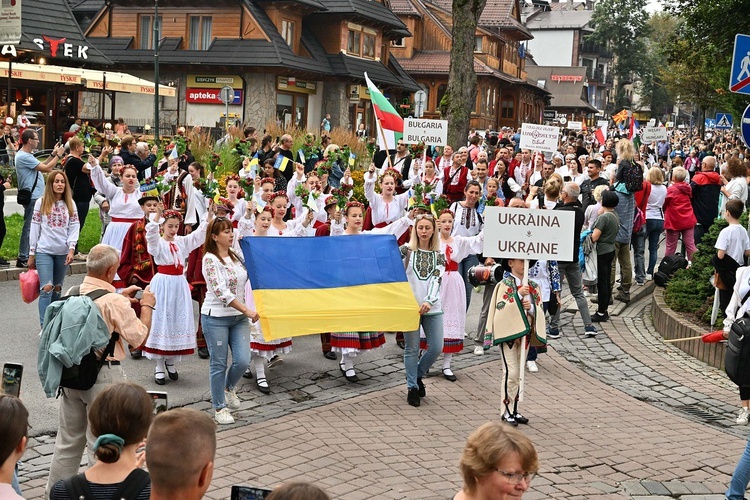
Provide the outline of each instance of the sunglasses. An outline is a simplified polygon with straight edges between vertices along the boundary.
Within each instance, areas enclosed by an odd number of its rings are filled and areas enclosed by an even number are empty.
[[[429,220],[434,220],[434,216],[431,214],[419,214],[421,215],[416,215],[416,220],[426,219]]]

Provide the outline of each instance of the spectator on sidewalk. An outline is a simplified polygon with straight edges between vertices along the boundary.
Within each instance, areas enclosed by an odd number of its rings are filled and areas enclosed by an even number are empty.
[[[581,196],[582,208],[585,213],[589,206],[596,204],[593,193],[597,186],[608,186],[609,184],[608,180],[600,176],[602,165],[600,160],[593,159],[588,162],[587,170],[589,178],[581,184]]]
[[[151,500],[166,500],[170,499],[191,500],[200,500],[209,488],[213,476],[216,447],[216,425],[213,420],[207,413],[185,408],[178,408],[159,414],[154,420],[148,433],[146,449],[146,462],[151,478]]]
[[[2,247],[3,242],[6,235],[6,226],[4,216],[4,200],[5,196],[4,191],[11,188],[11,184],[9,179],[6,179],[0,172],[0,247]],[[6,260],[0,257],[0,268],[6,268],[10,266],[10,263]]]
[[[29,237],[32,217],[36,201],[44,194],[44,178],[42,174],[51,172],[63,155],[64,148],[58,144],[56,144],[49,158],[43,163],[36,159],[32,152],[38,147],[39,137],[36,131],[30,129],[24,131],[21,135],[21,148],[17,153],[15,159],[15,166],[18,182],[18,191],[26,190],[30,192],[30,198],[28,204],[22,205],[24,209],[24,221],[20,238],[18,257],[16,267],[27,267],[29,252]]]
[[[693,175],[690,184],[692,191],[692,204],[697,223],[694,230],[694,242],[696,246],[701,242],[703,236],[708,230],[719,214],[719,198],[722,188],[722,178],[720,174],[715,171],[716,165],[716,159],[712,156],[706,156],[701,163],[701,169]]]
[[[29,423],[27,410],[19,398],[9,395],[0,394],[0,498],[7,500],[23,500],[18,487],[17,479],[15,475],[16,465],[23,455],[27,448]]]
[[[455,495],[454,500],[479,500],[489,498],[521,498],[538,472],[539,464],[537,453],[531,440],[519,430],[498,422],[488,422],[476,429],[468,438],[460,460],[460,470],[464,484],[462,490]]]
[[[692,192],[690,185],[686,183],[687,171],[682,167],[677,167],[672,170],[672,184],[668,187],[664,207],[664,225],[666,232],[666,245],[665,256],[673,255],[676,251],[678,239],[681,237],[686,250],[686,257],[688,261],[692,261],[692,257],[696,250],[694,242],[694,229],[696,221],[691,202]]]
[[[748,197],[747,168],[743,162],[736,157],[732,157],[727,161],[726,166],[723,172],[722,181],[724,185],[721,189],[721,192],[725,197],[724,205],[729,199],[739,199],[744,205],[747,201]],[[720,212],[723,213],[725,209],[723,205]]]
[[[646,179],[642,179],[642,189],[634,193],[635,208],[640,211],[642,225],[638,230],[633,232],[631,240],[633,249],[635,269],[635,280],[637,285],[643,285],[646,279],[645,256],[645,245],[647,237],[646,216],[647,208],[651,190],[651,185]],[[641,166],[641,170],[645,169],[645,165],[640,158],[640,154],[636,152],[634,162]]]
[[[609,319],[607,310],[611,302],[611,294],[614,282],[606,279],[611,272],[616,252],[617,238],[620,231],[621,224],[616,210],[621,198],[615,191],[604,191],[602,195],[602,212],[596,220],[591,238],[596,243],[598,276],[602,277],[597,283],[598,296],[596,301],[592,297],[592,302],[598,304],[598,311],[591,318],[593,322],[603,322]]]
[[[736,272],[739,267],[744,266],[746,256],[750,256],[750,240],[746,229],[740,225],[739,220],[745,208],[739,200],[729,200],[726,204],[725,217],[729,225],[720,231],[715,244],[717,254],[712,257],[712,262],[717,274],[716,280],[714,284],[719,290],[719,306],[721,311],[725,311],[730,302],[736,279]]]
[[[649,251],[649,259],[647,269],[647,277],[652,280],[655,267],[658,257],[659,240],[664,228],[664,216],[663,207],[667,192],[667,188],[664,184],[664,175],[661,169],[655,166],[650,168],[647,174],[647,179],[651,187],[646,210],[646,228]]]

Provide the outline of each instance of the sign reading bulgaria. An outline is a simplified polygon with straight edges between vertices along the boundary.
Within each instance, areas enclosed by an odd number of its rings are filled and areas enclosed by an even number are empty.
[[[443,146],[447,146],[448,120],[417,119],[411,118],[404,118],[403,141],[408,144],[413,144],[424,143],[428,145]]]
[[[488,257],[546,260],[573,261],[573,241],[575,229],[575,212],[567,211],[536,209],[524,209],[500,207],[486,207],[484,214],[485,218],[483,256]]]
[[[533,151],[537,151],[556,152],[558,147],[558,143],[560,131],[559,127],[522,123],[521,134],[519,147],[522,149],[527,148]]]

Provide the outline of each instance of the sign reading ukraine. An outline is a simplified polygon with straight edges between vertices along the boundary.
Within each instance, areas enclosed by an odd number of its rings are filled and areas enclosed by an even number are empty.
[[[372,331],[413,331],[419,327],[419,307],[407,279],[395,236],[373,234],[332,237],[247,237],[240,240],[263,336],[267,340],[329,332]]]

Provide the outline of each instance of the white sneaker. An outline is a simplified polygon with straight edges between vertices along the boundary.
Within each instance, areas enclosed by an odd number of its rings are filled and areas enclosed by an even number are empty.
[[[236,423],[230,412],[229,408],[225,407],[215,412],[215,419],[218,424],[223,425],[231,424]]]
[[[534,373],[538,372],[540,370],[539,369],[535,361],[527,361],[527,368],[529,372]]]
[[[478,356],[484,355],[484,348],[481,346],[475,346],[474,353],[476,355],[480,355]]]
[[[236,410],[240,408],[241,402],[236,393],[234,389],[232,390],[225,390],[225,402],[228,408]]]
[[[742,425],[747,425],[750,419],[750,412],[747,408],[743,407],[741,407],[738,414],[736,421],[737,424]]]

